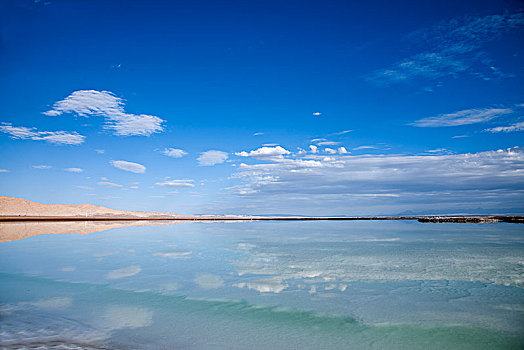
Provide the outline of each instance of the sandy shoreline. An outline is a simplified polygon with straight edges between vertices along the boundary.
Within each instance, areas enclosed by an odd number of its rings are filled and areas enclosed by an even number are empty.
[[[375,220],[416,220],[420,222],[431,223],[497,223],[501,222],[510,223],[524,223],[524,216],[414,216],[360,217],[270,217],[248,216],[232,216],[222,217],[200,216],[160,217],[118,217],[96,216],[92,217],[74,216],[0,216],[0,222],[74,222],[105,221],[321,221],[352,221]]]

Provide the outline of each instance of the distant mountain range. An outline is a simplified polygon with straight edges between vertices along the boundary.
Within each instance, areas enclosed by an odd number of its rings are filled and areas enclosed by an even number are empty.
[[[524,223],[524,217],[520,215],[513,216],[501,215],[485,215],[479,214],[475,215],[461,214],[445,215],[447,214],[419,215],[375,216],[362,217],[350,216],[311,217],[313,216],[269,216],[219,215],[196,215],[186,216],[178,214],[163,212],[147,212],[118,210],[87,204],[74,205],[68,204],[42,204],[22,199],[0,195],[0,222],[53,221],[119,221],[148,220],[152,221],[161,220],[208,221],[275,220],[273,221],[320,220],[416,220],[422,222],[468,222],[472,223],[487,222],[507,222]]]
[[[5,196],[0,196],[0,216],[42,216],[75,217],[128,217],[145,218],[168,217],[179,217],[182,216],[178,214],[159,212],[149,212],[131,211],[117,210],[104,207],[87,204],[74,205],[70,204],[43,204],[23,199]]]

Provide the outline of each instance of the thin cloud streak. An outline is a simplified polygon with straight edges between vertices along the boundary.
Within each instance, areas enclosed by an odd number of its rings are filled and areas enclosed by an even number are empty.
[[[104,186],[112,188],[122,188],[125,186],[118,184],[106,181],[101,181],[96,183],[98,184],[96,185],[103,186]]]
[[[492,65],[492,59],[479,59],[484,55],[476,55],[472,53],[484,53],[480,50],[486,43],[498,39],[504,33],[524,25],[524,12],[517,12],[511,14],[507,13],[482,17],[465,18],[461,20],[453,20],[410,34],[407,39],[413,44],[423,43],[424,49],[419,53],[399,61],[388,68],[376,70],[364,78],[367,82],[374,85],[384,87],[400,83],[407,83],[417,79],[433,80],[445,77],[454,77],[462,73],[473,70],[473,66],[477,64],[488,65],[487,73],[472,72],[472,75],[486,80],[491,79],[487,74],[497,77],[503,77],[508,76]]]
[[[158,182],[154,184],[159,187],[176,188],[190,188],[195,187],[195,186],[193,182],[195,181],[191,179],[186,179],[182,180],[170,180],[162,182]]]
[[[0,131],[9,135],[13,139],[37,140],[59,145],[78,145],[83,143],[86,137],[76,132],[56,131],[39,131],[33,127],[16,127],[9,123],[3,123],[0,126]]]
[[[343,131],[331,134],[329,135],[334,136],[338,136],[346,134],[353,131],[354,130],[345,130]]]
[[[494,133],[506,133],[513,132],[524,131],[524,122],[518,122],[508,126],[500,126],[492,128],[487,129],[483,130],[489,132]]]
[[[318,144],[316,145],[321,146],[335,146],[341,144],[341,142],[333,141],[321,141],[316,143]]]
[[[355,148],[353,148],[354,151],[368,149],[375,149],[378,147],[366,145],[362,145],[364,146],[359,146]]]
[[[499,117],[513,113],[513,109],[509,108],[485,108],[483,109],[473,109],[463,110],[452,113],[439,115],[434,117],[423,118],[414,122],[410,125],[418,127],[446,127],[466,125],[486,122]]]

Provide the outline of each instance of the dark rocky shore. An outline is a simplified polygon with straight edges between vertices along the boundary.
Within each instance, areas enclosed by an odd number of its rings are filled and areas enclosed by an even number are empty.
[[[423,217],[416,219],[420,222],[435,223],[502,223],[524,223],[524,216],[474,216],[470,217],[466,216],[462,217],[454,217],[436,216],[434,217]]]

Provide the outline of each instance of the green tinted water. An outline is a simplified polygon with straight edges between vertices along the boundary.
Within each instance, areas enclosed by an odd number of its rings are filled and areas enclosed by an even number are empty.
[[[281,224],[259,223],[220,224],[191,224],[161,227],[125,228],[87,235],[44,235],[0,244],[0,343],[5,347],[75,348],[214,349],[517,349],[524,347],[523,230],[519,225],[423,225],[415,223],[320,223]]]

